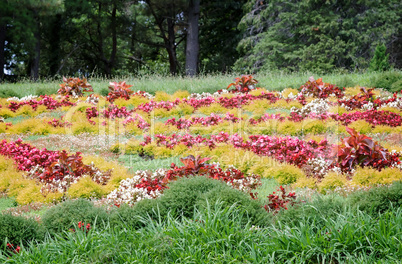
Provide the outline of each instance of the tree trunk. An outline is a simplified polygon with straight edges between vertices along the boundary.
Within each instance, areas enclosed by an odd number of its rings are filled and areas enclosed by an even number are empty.
[[[7,29],[6,25],[1,25],[0,28],[0,81],[3,81],[4,77],[4,73],[5,55],[5,47],[6,33],[6,29]]]
[[[165,41],[165,46],[167,50],[169,57],[170,68],[170,72],[172,75],[176,75],[177,73],[178,64],[176,51],[175,38],[174,25],[173,18],[169,17],[168,19],[167,17],[168,33],[168,37]]]
[[[38,19],[37,20],[37,28],[34,34],[35,39],[36,41],[34,53],[34,56],[32,60],[31,69],[31,79],[36,80],[34,81],[38,80],[39,76],[39,71],[40,53],[40,27]]]
[[[60,34],[61,30],[61,14],[58,14],[53,18],[50,20],[54,23],[53,24],[51,28],[51,33],[49,47],[50,52],[51,52],[49,60],[49,68],[50,74],[52,77],[56,75],[57,74],[60,67],[60,44],[61,38]]]
[[[186,75],[192,77],[197,74],[198,66],[199,44],[199,24],[198,26],[200,11],[200,0],[190,0],[188,12],[188,28],[187,32],[186,53],[186,63],[185,67]]]
[[[112,50],[110,58],[108,61],[108,71],[107,73],[108,77],[111,77],[111,74],[113,69],[115,65],[115,62],[117,50],[117,28],[116,19],[117,7],[115,2],[113,5],[113,7],[111,20],[112,34]]]

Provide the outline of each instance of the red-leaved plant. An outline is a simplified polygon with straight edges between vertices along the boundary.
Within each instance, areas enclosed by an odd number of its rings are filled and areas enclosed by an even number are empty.
[[[65,150],[60,152],[59,159],[47,166],[43,172],[39,175],[40,181],[46,184],[49,191],[54,191],[57,189],[62,192],[66,191],[70,184],[80,177],[86,175],[90,176],[93,180],[99,184],[105,184],[110,179],[111,175],[111,170],[104,172],[93,166],[85,165],[82,160],[83,158],[80,152],[76,152],[76,154],[69,155]]]
[[[384,148],[377,142],[373,141],[373,139],[352,129],[353,128],[346,127],[347,132],[350,134],[350,137],[345,137],[340,145],[334,146],[332,150],[332,155],[336,160],[339,166],[343,172],[349,172],[356,166],[369,166],[379,170],[400,162],[397,154],[391,154],[388,150]]]
[[[171,174],[168,174],[162,181],[163,183],[176,179],[178,175],[178,177],[181,177],[190,175],[203,174],[207,173],[209,168],[212,166],[204,163],[212,158],[201,158],[198,154],[197,158],[192,155],[187,156],[189,157],[182,158],[180,159],[184,166],[180,167],[176,167],[176,166],[172,164],[172,169],[175,169],[175,178],[174,176],[173,178]]]
[[[316,80],[311,76],[307,82],[303,85],[300,87],[302,94],[306,95],[310,95],[314,97],[321,98],[325,99],[332,95],[336,96],[338,98],[342,98],[344,94],[343,92],[343,88],[340,88],[332,84],[328,83],[324,83],[321,78],[320,78]]]
[[[110,86],[108,87],[110,91],[107,97],[106,96],[107,101],[111,102],[111,103],[118,98],[123,98],[127,100],[129,100],[131,95],[134,93],[133,91],[129,89],[133,85],[129,85],[124,81],[122,82],[109,82]]]
[[[64,96],[68,95],[77,96],[83,96],[84,91],[85,92],[93,92],[93,90],[92,86],[88,83],[86,78],[81,78],[83,79],[77,78],[69,78],[63,77],[63,82],[65,83],[60,84],[60,88],[57,93]]]
[[[240,77],[235,78],[235,82],[232,83],[228,85],[227,89],[228,89],[232,86],[234,86],[234,89],[230,90],[230,92],[234,92],[247,93],[251,90],[255,89],[256,88],[255,85],[259,82],[255,79],[254,79],[252,75],[243,75]]]
[[[287,210],[289,205],[292,206],[297,203],[296,199],[296,195],[295,192],[292,192],[286,193],[285,189],[281,186],[280,185],[280,189],[276,190],[282,194],[278,194],[275,192],[267,196],[268,200],[268,204],[264,206],[264,209],[269,212],[273,212],[274,214],[283,209]]]

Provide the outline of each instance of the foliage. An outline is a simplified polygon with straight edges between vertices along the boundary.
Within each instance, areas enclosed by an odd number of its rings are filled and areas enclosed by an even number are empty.
[[[19,216],[15,216],[8,214],[0,214],[0,237],[2,238],[0,242],[0,247],[3,248],[6,246],[6,243],[10,243],[16,245],[26,245],[32,241],[40,241],[44,239],[45,232],[41,226],[33,219],[28,219],[24,217]]]
[[[93,166],[85,165],[82,161],[83,158],[79,152],[75,154],[70,155],[64,150],[59,153],[58,160],[45,167],[43,173],[39,174],[40,181],[46,184],[49,192],[57,190],[60,192],[65,192],[69,186],[79,178],[85,175],[89,176],[93,181],[99,184],[106,184],[111,176],[111,170],[104,172]]]
[[[205,177],[195,176],[196,177],[182,178],[169,184],[168,185],[168,189],[165,190],[163,194],[159,199],[159,201],[165,208],[169,208],[169,209],[173,215],[178,216],[191,217],[194,213],[195,206],[198,200],[202,198],[201,196],[205,193],[207,193],[216,188],[222,189],[225,184],[217,180],[209,179]],[[229,186],[226,188],[230,188]]]
[[[355,173],[352,179],[352,183],[362,186],[375,186],[381,184],[390,184],[395,181],[402,181],[402,171],[398,168],[386,168],[380,171],[369,167],[365,167],[363,168],[357,168]]]
[[[382,73],[378,76],[372,77],[371,80],[372,86],[378,88],[383,88],[386,90],[395,92],[396,91],[392,89],[392,85],[397,82],[401,80],[402,76],[402,73],[397,71],[389,71],[391,72],[386,72]]]
[[[160,200],[160,199],[145,199],[140,201],[133,206],[129,206],[125,204],[120,205],[119,207],[114,209],[111,213],[110,218],[110,222],[111,226],[136,229],[146,226],[147,222],[144,222],[144,219],[149,219],[157,221],[160,220],[164,220],[168,215],[168,210]]]
[[[379,213],[384,213],[387,211],[392,211],[393,208],[400,208],[402,205],[402,181],[398,181],[388,186],[382,186],[373,188],[367,191],[360,191],[355,193],[350,196],[351,203],[360,210],[361,210],[374,216],[378,216]]]
[[[58,94],[65,96],[67,95],[76,96],[80,97],[84,95],[84,92],[93,92],[93,89],[91,85],[87,82],[86,78],[81,78],[83,79],[77,78],[69,78],[63,77],[63,81],[64,83],[59,86],[62,87],[58,90]]]
[[[235,70],[255,72],[287,69],[291,71],[331,72],[335,69],[344,69],[351,70],[368,68],[372,53],[366,51],[373,51],[379,43],[384,43],[391,52],[390,56],[395,62],[400,61],[400,55],[397,47],[391,49],[394,45],[394,37],[400,30],[400,15],[401,2],[394,0],[385,4],[377,2],[352,2],[344,1],[320,3],[306,0],[294,2],[278,0],[268,2],[255,0],[249,0],[245,8],[247,13],[243,17],[239,26],[244,35],[238,46],[240,57],[235,64]],[[382,21],[382,23],[373,23],[373,21]]]
[[[94,225],[96,221],[98,227],[108,220],[108,215],[104,209],[95,207],[92,202],[82,199],[75,200],[69,200],[52,207],[46,211],[42,217],[42,221],[44,226],[50,234],[54,234],[66,231],[75,227],[76,223],[80,221]]]
[[[315,80],[312,75],[307,82],[303,85],[300,87],[301,93],[305,95],[306,96],[311,96],[324,99],[329,97],[330,96],[334,96],[338,98],[342,98],[344,95],[343,91],[344,89],[329,83],[324,83],[321,78]]]
[[[316,225],[322,227],[328,219],[334,218],[336,215],[344,213],[345,207],[349,206],[348,200],[336,194],[314,194],[313,196],[306,200],[298,206],[294,206],[290,207],[286,210],[282,210],[275,216],[278,222],[288,225],[296,225],[305,219],[307,219]]]
[[[246,217],[239,219],[240,223],[244,226],[250,224],[262,227],[269,225],[270,216],[262,207],[260,201],[252,199],[249,195],[232,188],[226,185],[220,184],[222,185],[212,189],[207,192],[203,193],[200,197],[196,202],[196,208],[201,211],[208,210],[211,205],[219,204],[224,208],[228,208],[233,207],[240,211],[238,212],[245,215]],[[212,212],[215,208],[211,208]]]
[[[0,89],[0,98],[6,98],[15,97],[19,97],[19,94],[18,94],[13,90],[9,88],[4,88],[6,89]]]
[[[88,198],[86,199],[95,198],[100,198],[106,194],[101,185],[94,182],[89,176],[85,176],[80,178],[77,182],[72,184],[68,189],[67,194],[71,199],[78,198]]]
[[[345,176],[345,175],[335,172],[328,172],[318,184],[319,191],[323,193],[333,190],[338,187],[342,187],[346,184],[347,180]]]
[[[279,166],[276,166],[269,169],[270,175],[273,178],[277,180],[279,184],[290,184],[296,182],[298,178],[304,177],[305,175],[303,171],[295,165],[289,164],[283,163],[285,164],[279,164]]]
[[[389,61],[389,54],[386,54],[386,48],[385,44],[380,44],[382,45],[377,45],[375,49],[373,58],[371,59],[369,69],[375,71],[384,71],[389,70],[390,66]]]
[[[250,91],[255,89],[256,88],[255,86],[258,82],[257,80],[252,77],[254,76],[248,75],[243,75],[240,77],[235,78],[235,82],[229,84],[227,88],[228,89],[232,86],[234,86],[234,88],[228,91],[233,92],[247,93]]]
[[[214,204],[218,201],[222,202],[225,207],[234,205],[239,207],[247,213],[254,224],[262,224],[266,218],[266,214],[259,204],[248,195],[244,193],[234,189],[227,185],[217,180],[196,176],[197,177],[183,178],[170,184],[169,183],[169,188],[165,190],[164,194],[159,199],[160,203],[166,208],[169,208],[174,216],[181,217],[193,217],[196,208],[203,208],[207,207],[207,204]]]
[[[392,84],[390,89],[388,90],[391,92],[398,92],[402,91],[402,79],[401,79],[397,81]]]
[[[280,185],[280,189],[277,190],[278,194],[275,192],[267,196],[268,200],[266,205],[264,205],[264,209],[269,212],[277,213],[279,210],[283,209],[287,210],[289,206],[294,206],[296,203],[296,194],[297,193],[293,192],[286,193],[285,189],[281,186]]]
[[[394,162],[398,162],[399,160],[397,155],[389,153],[387,150],[380,146],[378,142],[373,141],[373,139],[363,134],[358,133],[353,129],[346,127],[346,131],[350,134],[350,137],[345,137],[340,145],[333,147],[333,155],[337,161],[341,169],[345,172],[349,172],[356,166],[370,166],[380,170],[390,165]]]
[[[110,92],[109,93],[106,99],[111,103],[118,98],[125,98],[123,99],[129,100],[131,95],[134,93],[133,91],[129,89],[133,85],[129,85],[124,81],[120,82],[110,82],[109,88],[108,86]]]

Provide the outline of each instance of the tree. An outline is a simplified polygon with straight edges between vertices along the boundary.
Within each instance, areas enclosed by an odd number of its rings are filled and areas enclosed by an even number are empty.
[[[185,69],[186,75],[192,77],[196,75],[198,70],[198,66],[199,44],[199,27],[200,5],[200,0],[189,0],[188,15],[188,26],[187,30],[186,51],[186,62]]]
[[[96,72],[111,77],[119,64],[119,60],[123,59],[124,50],[128,45],[128,40],[126,24],[128,24],[126,12],[126,5],[132,1],[124,0],[66,0],[65,25],[65,30],[68,36],[65,40],[65,45],[62,62],[59,68],[64,68],[64,71],[72,73],[81,73]]]
[[[389,70],[390,66],[389,61],[389,54],[386,53],[386,47],[383,43],[382,45],[377,45],[374,55],[370,63],[370,70],[377,71],[384,71]]]
[[[242,38],[242,32],[237,28],[240,21],[244,14],[243,8],[247,1],[248,0],[223,0],[219,1],[209,0],[204,0],[201,2],[200,27],[199,41],[201,46],[200,55],[200,65],[203,71],[208,72],[225,72],[230,70],[235,61],[239,58],[239,52],[235,49]]]
[[[1,1],[0,4],[0,66],[1,64],[0,73],[0,81],[4,79],[5,64],[6,65],[6,69],[11,70],[12,65],[12,61],[18,61],[25,56],[23,54],[28,52],[31,46],[33,27],[31,26],[33,21],[32,15],[24,5],[20,6],[18,1]]]
[[[368,67],[374,49],[377,44],[385,42],[388,47],[392,42],[393,36],[399,32],[399,24],[402,6],[400,1],[393,0],[384,2],[378,1],[325,1],[311,0],[294,1],[274,0],[270,1],[250,0],[247,5],[248,13],[243,17],[239,27],[244,33],[244,38],[239,44],[238,49],[242,56],[236,63],[236,69],[255,71],[264,70],[281,69],[285,68],[290,70],[328,72],[336,68],[343,68],[351,70]]]
[[[23,4],[31,11],[34,19],[36,28],[34,31],[35,45],[34,49],[31,53],[29,61],[30,69],[30,75],[33,80],[37,80],[39,77],[40,55],[41,51],[41,19],[44,17],[63,12],[64,5],[62,0],[17,0],[21,5]]]
[[[184,24],[184,12],[186,9],[186,0],[145,0],[145,13],[153,17],[153,23],[149,23],[147,27],[152,28],[158,32],[156,36],[161,39],[163,44],[151,43],[149,45],[163,46],[167,52],[169,60],[170,72],[173,75],[177,75],[179,68],[179,63],[177,57],[177,48],[185,38],[185,33],[183,30]]]

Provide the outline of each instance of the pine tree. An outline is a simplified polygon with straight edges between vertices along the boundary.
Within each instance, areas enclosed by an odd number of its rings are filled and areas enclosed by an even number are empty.
[[[386,53],[386,46],[383,44],[379,45],[377,45],[375,51],[374,55],[370,63],[370,70],[377,71],[385,71],[389,69],[390,68],[389,59],[389,54]]]

